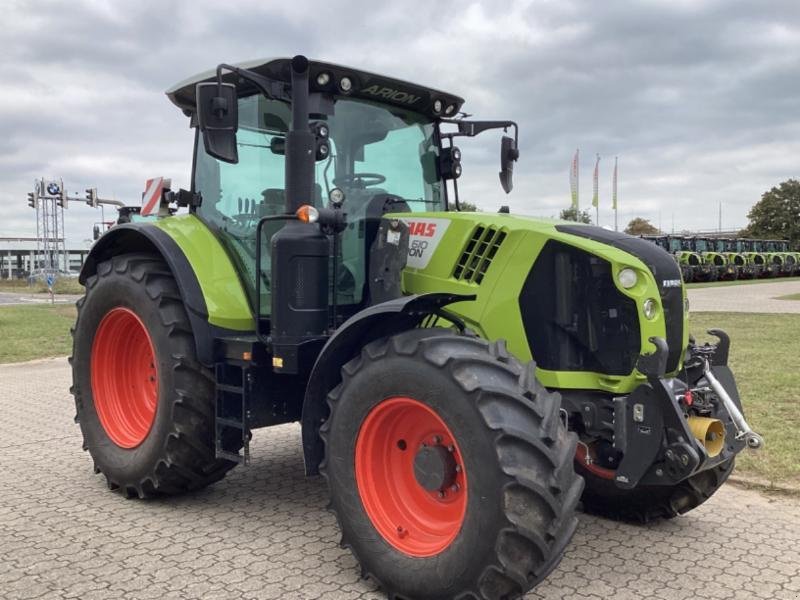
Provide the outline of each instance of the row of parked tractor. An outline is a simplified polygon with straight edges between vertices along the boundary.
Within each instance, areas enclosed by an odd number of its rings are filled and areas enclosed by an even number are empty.
[[[800,276],[800,251],[790,250],[788,241],[672,235],[656,235],[644,237],[671,253],[680,266],[685,283],[691,282]]]

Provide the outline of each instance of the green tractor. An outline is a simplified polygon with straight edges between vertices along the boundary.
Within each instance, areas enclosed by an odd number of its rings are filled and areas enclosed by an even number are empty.
[[[775,276],[774,270],[772,264],[768,261],[766,256],[761,252],[757,250],[758,245],[757,240],[749,239],[739,239],[738,243],[742,250],[743,254],[749,263],[753,265],[755,278],[767,278]]]
[[[675,243],[680,249],[676,254],[679,265],[684,266],[691,272],[690,278],[685,281],[698,282],[716,281],[718,276],[718,272],[716,268],[703,257],[702,252],[696,250],[696,245],[694,237],[682,236],[675,236]]]
[[[690,249],[701,256],[704,265],[707,266],[707,281],[726,280],[732,280],[736,278],[737,272],[724,253],[717,250],[716,238],[695,236],[687,239]]]
[[[697,254],[683,250],[684,246],[684,239],[682,236],[670,235],[665,236],[665,249],[674,257],[680,268],[684,282],[689,283],[694,282],[696,273],[702,262],[701,258]]]
[[[682,237],[671,235],[643,235],[642,238],[648,240],[672,255],[676,262],[679,266],[684,283],[689,283],[693,281],[696,269],[692,267],[701,263],[699,256],[686,252],[682,251]]]
[[[708,280],[709,278],[709,269],[699,254],[691,250],[688,244],[686,236],[666,235],[666,250],[672,254],[679,266],[685,283]]]
[[[753,246],[754,250],[762,256],[765,267],[765,277],[776,277],[781,276],[784,271],[784,258],[777,250],[776,246],[772,240],[754,240]]]
[[[249,462],[252,430],[299,421],[306,473],[324,475],[345,545],[390,598],[517,598],[540,582],[557,566],[577,526],[576,506],[611,517],[644,521],[686,513],[711,497],[730,474],[740,450],[761,447],[762,439],[747,425],[728,358],[730,340],[722,330],[711,330],[718,343],[698,345],[688,336],[688,306],[679,268],[669,254],[641,239],[586,225],[500,214],[460,212],[457,182],[462,170],[457,140],[497,128],[512,132],[501,139],[500,183],[509,193],[518,150],[515,122],[468,120],[456,95],[364,71],[298,57],[219,67],[178,84],[167,95],[196,129],[191,190],[160,190],[157,219],[115,225],[95,243],[80,276],[85,288],[74,330],[73,389],[84,445],[109,487],[129,497],[169,496],[215,483],[238,464]]]
[[[742,241],[734,238],[716,238],[714,241],[716,251],[723,254],[726,258],[728,262],[736,271],[734,279],[752,279],[756,276],[755,271],[755,267],[748,259],[744,253]]]
[[[784,240],[764,240],[769,260],[771,260],[776,267],[779,276],[788,277],[794,275],[797,271],[799,267],[795,253],[789,251],[788,241]]]
[[[783,250],[793,257],[794,261],[794,265],[793,276],[800,276],[800,251],[796,246],[794,250],[792,250],[789,240],[782,240],[782,246]]]

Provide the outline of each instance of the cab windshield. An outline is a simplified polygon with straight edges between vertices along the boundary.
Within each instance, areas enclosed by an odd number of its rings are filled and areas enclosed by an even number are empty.
[[[330,155],[315,164],[315,195],[308,202],[317,206],[327,206],[330,191],[337,187],[344,192],[348,226],[341,236],[337,288],[339,305],[357,305],[365,298],[367,242],[365,222],[389,197],[398,210],[423,211],[445,210],[444,186],[437,173],[438,146],[435,125],[426,117],[403,109],[356,99],[340,98],[334,102],[334,115],[320,116],[311,121],[325,121],[329,127]],[[237,139],[239,161],[235,165],[219,161],[205,152],[201,136],[197,136],[193,186],[202,196],[202,204],[196,212],[216,232],[238,265],[253,305],[256,276],[262,277],[262,315],[269,316],[270,276],[269,238],[284,225],[279,221],[269,222],[264,229],[262,272],[257,275],[255,261],[255,227],[262,216],[284,213],[285,207],[285,169],[283,145],[291,118],[290,105],[253,94],[238,101],[239,125]]]

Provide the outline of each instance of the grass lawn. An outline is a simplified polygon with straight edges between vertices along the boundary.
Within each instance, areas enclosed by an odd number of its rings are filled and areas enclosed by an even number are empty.
[[[763,314],[699,312],[690,314],[690,328],[699,341],[707,339],[706,330],[714,327],[724,329],[731,337],[730,364],[736,378],[746,417],[752,428],[765,437],[765,447],[757,452],[743,451],[737,460],[737,472],[757,476],[775,483],[786,482],[800,483],[800,463],[797,459],[800,448],[800,357],[800,314]]]
[[[42,304],[38,305],[5,306],[0,307],[0,338],[3,342],[0,346],[0,363],[18,362],[39,358],[69,355],[71,351],[71,343],[70,328],[75,321],[76,311],[74,304],[63,304],[49,305]]]
[[[799,301],[800,301],[800,293],[796,293],[798,294],[793,294],[776,297],[776,299],[782,300]]]
[[[786,281],[800,281],[800,277],[775,277],[777,278],[725,281],[705,282],[689,283],[685,285],[689,289],[693,289],[711,287],[720,287],[742,285],[747,285],[779,282]]]

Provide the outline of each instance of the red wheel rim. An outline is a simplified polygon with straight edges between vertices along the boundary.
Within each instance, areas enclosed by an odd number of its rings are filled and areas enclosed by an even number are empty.
[[[366,512],[375,528],[391,546],[411,557],[429,557],[440,553],[452,543],[462,527],[467,508],[467,479],[461,452],[452,433],[438,414],[425,404],[407,397],[394,397],[385,400],[372,409],[361,425],[355,446],[355,472],[358,491]],[[419,483],[415,474],[415,460],[417,453],[427,447],[441,452],[454,467],[442,489],[428,490]]]
[[[148,435],[155,418],[158,395],[158,374],[152,341],[143,322],[134,312],[127,308],[118,307],[109,311],[102,320],[95,334],[91,356],[91,382],[94,405],[101,424],[109,438],[120,447],[129,449],[139,446]]]

